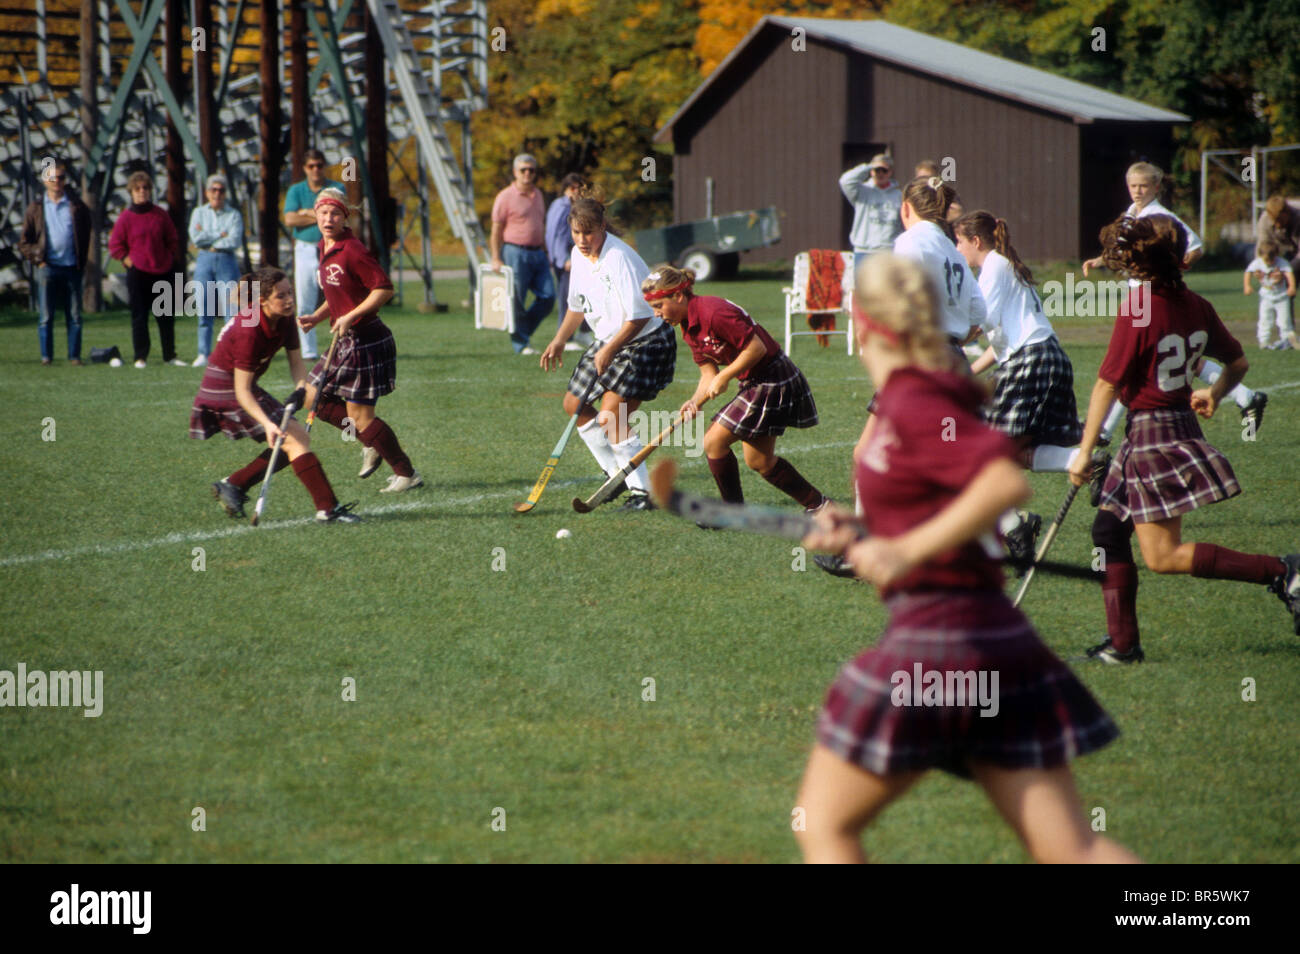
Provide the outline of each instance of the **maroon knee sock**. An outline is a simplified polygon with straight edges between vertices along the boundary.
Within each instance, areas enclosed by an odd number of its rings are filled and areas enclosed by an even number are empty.
[[[760,475],[775,487],[794,499],[807,509],[820,505],[824,496],[814,487],[791,465],[783,458],[777,457],[775,465],[767,472]]]
[[[1128,652],[1139,644],[1139,633],[1136,609],[1136,600],[1138,581],[1136,566],[1131,563],[1110,563],[1106,567],[1102,589],[1104,600],[1108,634],[1115,649],[1121,652]]]
[[[330,511],[338,504],[337,499],[315,453],[308,452],[301,455],[292,462],[294,472],[311,496],[314,504],[318,510]]]
[[[722,498],[725,502],[743,503],[744,498],[740,480],[738,463],[734,454],[729,450],[723,458],[707,458],[708,465],[718,487]]]
[[[376,418],[358,437],[363,445],[377,450],[385,462],[389,464],[395,474],[402,477],[412,477],[414,470],[409,459],[402,450],[396,436],[389,426],[382,419]]]
[[[1194,549],[1191,575],[1202,578],[1234,580],[1264,584],[1268,584],[1276,577],[1286,572],[1285,564],[1277,557],[1243,553],[1213,544],[1196,543]]]
[[[263,479],[273,450],[268,448],[246,466],[235,472],[227,478],[228,482],[241,490],[246,492],[249,488]],[[283,452],[277,460],[275,471],[278,472],[290,463]]]
[[[345,421],[347,417],[346,404],[335,399],[322,397],[318,405],[316,413],[317,418],[341,430],[345,428]]]

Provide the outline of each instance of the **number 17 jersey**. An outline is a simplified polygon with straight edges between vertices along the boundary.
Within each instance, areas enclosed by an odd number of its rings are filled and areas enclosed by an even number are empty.
[[[1152,291],[1147,301],[1142,287],[1133,287],[1127,301],[1121,306],[1105,357],[1098,372],[1098,378],[1115,385],[1119,401],[1134,411],[1165,408],[1188,409],[1196,363],[1202,355],[1209,355],[1227,365],[1244,355],[1241,345],[1228,331],[1210,303],[1200,296],[1186,289],[1171,291]]]

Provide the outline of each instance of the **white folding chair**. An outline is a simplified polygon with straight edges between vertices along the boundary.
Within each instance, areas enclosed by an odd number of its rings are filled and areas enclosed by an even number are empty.
[[[785,297],[785,350],[788,355],[791,351],[791,345],[793,337],[823,334],[831,335],[842,334],[846,339],[846,353],[851,355],[853,343],[852,313],[851,309],[853,288],[853,252],[840,252],[844,265],[841,287],[841,299],[837,307],[822,309],[808,309],[807,304],[807,291],[810,274],[810,253],[802,252],[795,255],[792,281],[792,285],[782,289]],[[844,330],[794,330],[793,322],[796,316],[808,315],[831,314],[844,316]]]
[[[515,318],[513,310],[513,270],[508,266],[502,266],[501,271],[496,271],[488,264],[480,264],[478,268],[478,286],[475,292],[475,329],[485,328],[513,333],[515,325]]]

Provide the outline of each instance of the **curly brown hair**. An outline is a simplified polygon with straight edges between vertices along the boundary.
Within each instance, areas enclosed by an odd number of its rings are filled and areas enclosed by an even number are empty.
[[[1178,290],[1184,287],[1182,266],[1187,247],[1187,233],[1181,224],[1169,215],[1151,215],[1139,218],[1125,215],[1102,228],[1100,236],[1103,247],[1102,257],[1107,267],[1140,281],[1149,281],[1156,290]]]

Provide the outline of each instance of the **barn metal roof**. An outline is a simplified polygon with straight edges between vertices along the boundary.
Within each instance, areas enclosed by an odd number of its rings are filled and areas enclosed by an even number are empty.
[[[1181,113],[1163,109],[1080,82],[881,20],[849,20],[776,16],[767,15],[750,31],[656,134],[655,141],[666,141],[673,126],[726,71],[741,51],[769,26],[788,32],[803,27],[807,37],[851,48],[874,58],[934,76],[939,79],[984,90],[1018,102],[1068,116],[1081,123],[1097,121],[1188,122],[1191,118]]]

